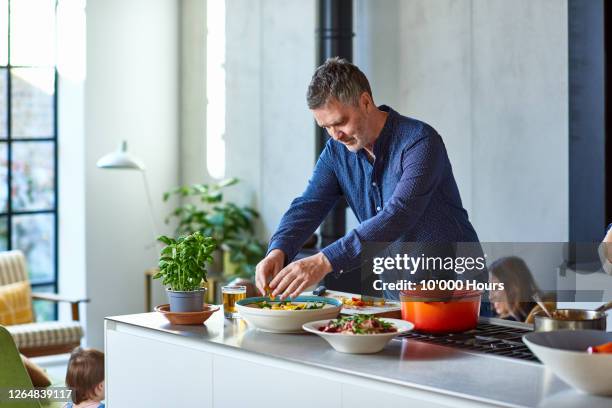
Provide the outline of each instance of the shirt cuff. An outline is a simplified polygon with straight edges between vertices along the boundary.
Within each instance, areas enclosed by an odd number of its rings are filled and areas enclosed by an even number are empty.
[[[334,243],[326,247],[321,250],[332,266],[333,274],[337,276],[345,272],[342,265],[346,262],[345,261],[342,256],[342,254]]]
[[[332,243],[320,251],[327,257],[327,258],[332,266],[334,275],[336,276],[351,271],[360,265],[359,261],[361,244],[359,239],[355,233],[349,233],[348,235]]]
[[[288,245],[286,245],[279,241],[272,241],[269,245],[266,255],[267,256],[272,250],[277,249],[281,250],[285,255],[285,259],[284,266],[287,266],[295,256],[297,254],[297,250],[295,253]]]

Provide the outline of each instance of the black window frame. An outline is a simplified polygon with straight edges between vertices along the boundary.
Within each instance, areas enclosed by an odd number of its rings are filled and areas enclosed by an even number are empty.
[[[36,281],[30,281],[33,290],[39,287],[45,287],[52,286],[54,294],[58,292],[59,238],[59,200],[58,187],[59,183],[58,164],[58,73],[56,61],[52,67],[54,72],[53,97],[52,107],[53,111],[53,134],[48,137],[25,137],[13,138],[12,131],[12,78],[11,73],[12,69],[45,68],[50,70],[51,66],[36,65],[11,65],[11,0],[7,0],[8,11],[7,32],[7,65],[0,65],[0,69],[6,73],[6,98],[7,102],[6,121],[6,138],[0,138],[0,143],[6,143],[7,151],[7,211],[0,211],[0,217],[5,217],[7,224],[7,250],[18,249],[13,247],[13,216],[47,214],[53,215],[52,270],[52,280]],[[18,211],[13,210],[12,185],[13,146],[22,143],[53,143],[53,179],[54,187],[53,192],[54,204],[51,209]],[[58,305],[54,302],[52,319],[57,319],[58,313]],[[54,2],[55,17],[57,23],[57,14],[58,0]]]

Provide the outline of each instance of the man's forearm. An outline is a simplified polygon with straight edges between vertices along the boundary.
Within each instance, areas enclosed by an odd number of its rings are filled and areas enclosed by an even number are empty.
[[[329,147],[327,144],[317,162],[311,178],[305,191],[301,196],[293,200],[289,208],[282,218],[277,230],[271,238],[268,253],[274,249],[282,249],[286,256],[285,263],[290,262],[295,256],[301,247],[321,223],[338,200],[342,194],[331,163]]]

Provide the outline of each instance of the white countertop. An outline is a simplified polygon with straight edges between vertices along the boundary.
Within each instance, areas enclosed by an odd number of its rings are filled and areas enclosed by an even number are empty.
[[[320,367],[374,380],[504,406],[537,407],[612,407],[612,399],[586,395],[572,389],[540,364],[503,357],[468,352],[457,349],[405,339],[391,341],[382,352],[370,355],[353,355],[335,352],[321,337],[309,334],[273,334],[250,329],[242,319],[227,320],[219,310],[202,326],[175,326],[168,323],[163,316],[157,313],[147,313],[109,317],[105,318],[118,324],[124,324],[230,348],[237,349],[260,355],[306,365]]]

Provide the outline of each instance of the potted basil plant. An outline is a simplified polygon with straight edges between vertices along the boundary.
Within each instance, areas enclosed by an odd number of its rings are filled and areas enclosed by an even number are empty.
[[[203,281],[207,282],[207,264],[211,263],[213,259],[212,255],[216,247],[216,241],[212,238],[203,235],[198,231],[191,234],[180,236],[177,240],[163,235],[157,239],[166,245],[161,251],[159,262],[159,272],[153,276],[153,279],[163,278],[162,284],[166,286],[171,312],[190,312],[203,310],[205,288],[201,287]]]

